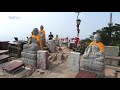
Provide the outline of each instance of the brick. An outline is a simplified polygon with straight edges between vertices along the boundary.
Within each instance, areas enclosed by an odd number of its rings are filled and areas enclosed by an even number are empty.
[[[46,51],[41,50],[37,51],[37,68],[39,69],[46,70],[48,67],[48,52]]]
[[[74,72],[79,72],[80,68],[80,53],[75,52],[71,52],[70,56],[68,57],[69,65],[69,69],[73,71]]]
[[[105,46],[105,56],[118,56],[119,54],[119,47],[115,46]]]

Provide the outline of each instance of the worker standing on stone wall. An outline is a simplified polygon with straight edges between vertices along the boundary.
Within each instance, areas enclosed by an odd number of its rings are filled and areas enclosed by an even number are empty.
[[[42,41],[42,46],[45,47],[46,45],[46,33],[42,24],[40,27],[40,34]]]

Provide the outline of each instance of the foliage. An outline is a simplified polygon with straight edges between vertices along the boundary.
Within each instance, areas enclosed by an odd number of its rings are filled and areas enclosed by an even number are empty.
[[[91,41],[89,38],[87,38],[85,39],[80,41],[80,45],[77,49],[76,47],[77,50],[75,51],[81,52],[79,53],[84,54],[84,52],[87,47]]]
[[[120,43],[120,24],[116,24],[110,27],[104,27],[100,30],[95,30],[97,31],[92,33],[94,34],[90,35],[90,39],[92,39],[92,38],[95,33],[99,33],[101,36],[101,40],[104,44],[104,45],[108,46],[109,45],[113,45],[111,46],[116,45]]]
[[[96,31],[91,34],[93,35],[90,35],[90,37],[83,40],[81,40],[80,45],[80,52],[83,54],[85,50],[85,49],[89,44],[91,41],[92,39],[93,41],[93,36],[97,33],[99,33],[101,36],[101,43],[102,41],[104,45],[107,46],[118,46],[120,49],[120,24],[116,24],[114,25],[110,27],[111,26],[105,27],[104,27],[100,30],[96,30]],[[120,53],[119,54],[120,56]]]
[[[90,39],[92,39],[94,34],[95,34],[95,33],[99,33],[101,36],[101,43],[102,41],[104,45],[109,46],[119,46],[120,49],[120,24],[116,24],[110,27],[104,27],[100,30],[96,30],[96,32],[92,32],[94,33],[92,35],[90,35]]]

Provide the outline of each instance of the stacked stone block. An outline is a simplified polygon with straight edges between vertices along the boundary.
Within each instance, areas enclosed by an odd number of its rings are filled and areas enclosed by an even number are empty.
[[[39,69],[46,70],[48,67],[48,52],[46,51],[41,50],[37,51],[37,68]]]

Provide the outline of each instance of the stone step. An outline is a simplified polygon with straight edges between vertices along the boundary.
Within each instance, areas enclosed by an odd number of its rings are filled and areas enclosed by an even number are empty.
[[[10,51],[6,50],[0,50],[0,54],[8,53]]]
[[[12,72],[16,71],[23,66],[25,67],[24,63],[22,62],[13,61],[15,62],[10,61],[13,63],[10,63],[10,64],[6,66],[6,65],[2,67],[2,69],[8,72],[11,72],[14,71]]]
[[[0,61],[2,61],[8,59],[10,57],[7,55],[0,55]]]

